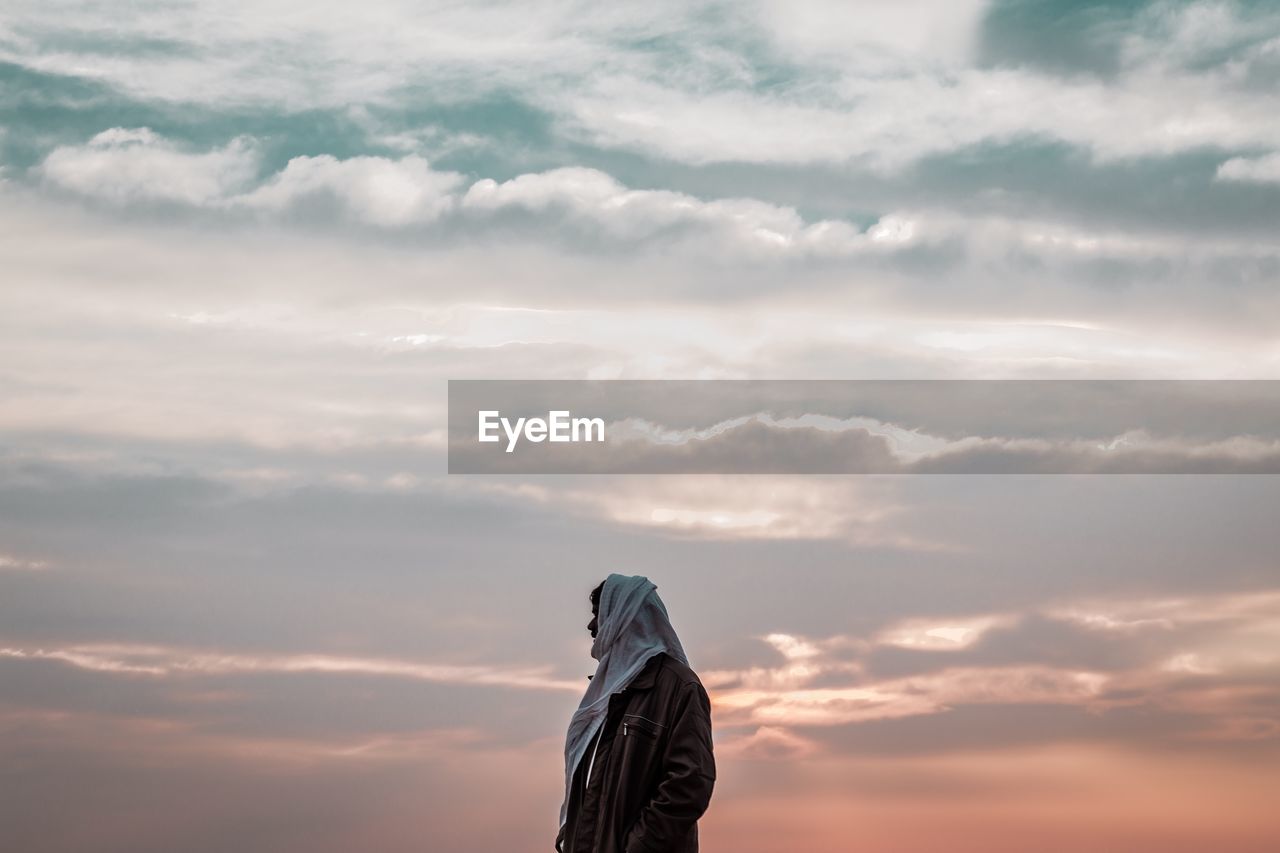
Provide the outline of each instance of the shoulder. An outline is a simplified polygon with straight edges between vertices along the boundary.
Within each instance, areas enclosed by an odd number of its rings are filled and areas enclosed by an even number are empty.
[[[673,687],[692,685],[702,686],[698,676],[690,667],[663,652],[657,658],[655,677],[658,681],[664,682]]]

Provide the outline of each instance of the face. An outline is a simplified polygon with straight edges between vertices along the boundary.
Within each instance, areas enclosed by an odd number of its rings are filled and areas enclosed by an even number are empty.
[[[593,640],[596,638],[598,629],[598,600],[592,600],[592,617],[587,627]]]

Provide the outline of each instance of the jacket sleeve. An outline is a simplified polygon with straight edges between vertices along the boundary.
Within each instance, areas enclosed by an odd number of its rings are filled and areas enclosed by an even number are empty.
[[[661,776],[654,797],[642,810],[625,838],[625,853],[647,853],[668,850],[687,833],[708,807],[715,780],[715,767],[712,746],[709,697],[699,682],[688,682],[677,696],[671,731],[662,763]]]

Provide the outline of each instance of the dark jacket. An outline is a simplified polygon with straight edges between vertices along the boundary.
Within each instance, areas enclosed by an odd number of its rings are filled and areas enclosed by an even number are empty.
[[[653,657],[627,688],[611,697],[606,720],[596,737],[600,740],[589,782],[583,782],[595,745],[593,741],[575,772],[567,806],[566,823],[555,847],[563,853],[695,853],[698,849],[697,822],[708,806],[715,779],[709,699],[696,674],[688,667],[663,653]]]

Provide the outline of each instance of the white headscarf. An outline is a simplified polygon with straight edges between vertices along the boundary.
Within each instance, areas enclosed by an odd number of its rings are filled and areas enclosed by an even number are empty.
[[[605,580],[598,605],[597,634],[590,653],[599,663],[568,728],[565,750],[566,779],[564,800],[560,812],[560,826],[564,825],[573,776],[592,739],[605,720],[610,696],[625,689],[653,656],[663,652],[687,665],[687,659],[654,584],[645,577],[610,574]]]

